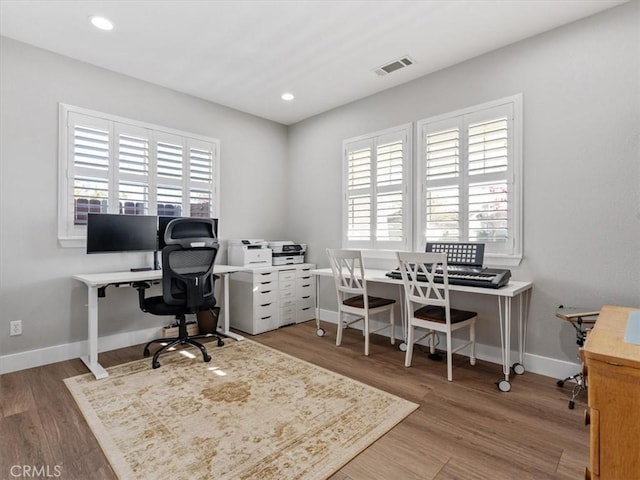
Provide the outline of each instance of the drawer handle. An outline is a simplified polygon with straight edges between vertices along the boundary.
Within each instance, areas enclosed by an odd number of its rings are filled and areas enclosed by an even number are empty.
[[[260,292],[264,294],[272,292],[270,291],[272,290],[267,290],[262,292]]]
[[[302,287],[304,288],[309,287],[312,285],[310,284],[303,284]]]
[[[306,307],[301,309],[304,310],[302,311],[308,310],[312,307]]]
[[[271,273],[273,272],[269,272],[265,273],[260,273],[260,275],[264,276],[269,275],[273,274]]]
[[[305,296],[301,297],[303,299],[307,299],[311,297],[309,296]]]
[[[261,320],[265,320],[271,318],[271,316],[267,316],[265,317],[261,317]]]
[[[261,282],[261,285],[267,285],[272,283],[272,281],[269,281],[265,282]]]
[[[266,303],[264,304],[259,305],[262,307],[265,307],[271,305],[271,303]]]

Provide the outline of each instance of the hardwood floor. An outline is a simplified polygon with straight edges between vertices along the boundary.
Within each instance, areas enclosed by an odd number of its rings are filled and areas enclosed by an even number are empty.
[[[404,354],[385,337],[372,335],[370,357],[363,356],[364,343],[360,331],[346,330],[341,347],[335,347],[335,325],[322,324],[328,331],[324,337],[317,337],[313,321],[248,338],[420,404],[420,408],[332,476],[331,480],[411,479],[430,480],[465,480],[582,479],[588,462],[588,430],[583,421],[585,397],[577,399],[575,411],[567,408],[569,385],[562,389],[557,387],[554,379],[530,373],[513,378],[511,392],[500,393],[494,383],[501,375],[501,366],[481,361],[472,367],[465,357],[454,356],[454,382],[446,381],[446,362],[433,362],[416,349],[412,367],[403,367]],[[83,363],[76,359],[0,376],[0,478],[52,478],[85,480],[116,479],[115,475],[61,379],[88,372]],[[141,358],[141,345],[100,354],[100,362],[107,367]],[[17,477],[15,465],[39,468],[39,475]],[[215,357],[215,345],[208,348]]]

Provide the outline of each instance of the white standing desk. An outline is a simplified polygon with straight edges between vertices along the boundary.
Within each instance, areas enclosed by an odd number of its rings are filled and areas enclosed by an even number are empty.
[[[493,296],[497,298],[501,339],[502,362],[504,378],[497,381],[498,388],[505,392],[510,390],[509,374],[512,367],[515,374],[524,374],[524,356],[529,307],[531,294],[533,286],[533,282],[516,281],[510,280],[508,284],[499,289],[456,285],[448,285],[451,291]],[[519,362],[512,364],[510,359],[511,351],[511,315],[512,301],[515,297],[518,301],[518,344]],[[402,286],[402,280],[386,277],[387,270],[365,269],[365,277],[368,282],[372,282],[397,285]],[[320,296],[320,278],[316,282],[316,316],[318,328],[318,335],[324,335],[320,326],[319,314]],[[330,268],[311,270],[313,275],[334,277]],[[402,331],[406,332],[406,316],[404,310],[404,302],[400,301],[404,327]]]
[[[98,362],[98,302],[99,290],[111,285],[130,285],[135,282],[162,280],[162,270],[149,270],[136,272],[126,271],[74,275],[72,278],[86,284],[88,291],[88,355],[80,357],[97,379],[107,378],[108,373]],[[214,265],[214,273],[223,276],[223,294],[224,302],[223,325],[218,327],[219,334],[241,341],[244,337],[229,331],[229,274],[243,269],[242,267],[223,265]]]

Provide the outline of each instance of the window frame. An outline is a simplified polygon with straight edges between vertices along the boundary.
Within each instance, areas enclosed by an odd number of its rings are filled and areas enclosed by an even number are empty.
[[[373,251],[383,251],[410,250],[413,236],[413,204],[412,187],[413,153],[412,137],[413,133],[412,122],[344,140],[342,146],[342,248],[356,248]],[[399,242],[386,242],[376,239],[377,224],[375,214],[377,210],[377,203],[376,194],[379,190],[374,177],[371,181],[371,196],[372,216],[370,230],[371,235],[370,239],[365,241],[348,240],[348,220],[349,190],[348,186],[349,152],[361,146],[370,145],[372,149],[372,164],[377,158],[376,148],[380,142],[395,138],[402,139],[403,147],[403,180],[400,188],[403,200],[403,240]],[[381,192],[388,189],[384,187],[380,187]]]
[[[113,157],[118,151],[119,132],[147,132],[149,144],[147,181],[148,189],[148,214],[153,215],[157,214],[157,190],[158,182],[156,153],[157,143],[156,134],[163,136],[173,136],[180,139],[183,147],[182,200],[183,212],[188,204],[190,191],[195,188],[193,179],[189,178],[190,168],[190,150],[198,145],[211,145],[211,217],[218,217],[220,212],[220,141],[217,139],[135,120],[62,103],[59,104],[58,189],[58,241],[62,247],[82,247],[86,245],[86,225],[74,225],[73,217],[74,182],[76,170],[73,155],[74,128],[72,122],[74,116],[81,117],[89,123],[89,117],[94,126],[108,130],[109,134],[109,143],[108,165],[104,178],[108,183],[109,213],[116,213],[115,206],[119,203],[117,199],[120,175],[117,158]],[[201,187],[203,183],[194,182]]]
[[[416,193],[414,203],[416,208],[414,245],[417,250],[421,250],[426,243],[426,192],[425,137],[427,126],[437,123],[444,125],[448,124],[468,128],[468,119],[481,118],[491,111],[503,108],[508,108],[512,109],[511,123],[508,132],[510,139],[508,161],[507,181],[512,187],[509,193],[509,206],[511,210],[511,215],[509,228],[512,235],[512,242],[511,251],[507,253],[485,252],[486,263],[498,266],[518,266],[523,258],[523,118],[522,93],[420,120],[416,122],[417,154],[415,160],[416,178],[414,186]],[[461,145],[464,155],[460,155],[461,162],[468,163],[467,150],[468,145]],[[468,218],[465,211],[463,216],[461,230],[467,226]],[[466,185],[466,180],[461,178],[460,185]],[[465,166],[461,171],[467,170]],[[466,204],[467,198],[462,204]],[[467,241],[463,238],[459,241]]]

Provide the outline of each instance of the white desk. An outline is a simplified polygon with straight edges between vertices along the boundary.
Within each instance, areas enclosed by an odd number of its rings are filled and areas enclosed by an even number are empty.
[[[449,285],[450,291],[471,293],[475,294],[495,296],[498,302],[499,321],[501,337],[501,347],[504,378],[497,381],[497,385],[501,391],[509,391],[511,387],[509,381],[510,367],[517,374],[524,374],[524,355],[528,315],[531,293],[533,286],[532,282],[515,281],[511,280],[506,286],[497,289],[456,285]],[[511,332],[511,312],[512,302],[514,298],[518,299],[518,342],[519,362],[512,364],[510,360],[511,350],[510,346]],[[368,282],[375,282],[402,286],[402,280],[390,278],[385,275],[388,271],[384,270],[365,269],[365,277]],[[320,289],[320,278],[316,282],[316,316],[318,328],[318,334],[322,335],[319,321]],[[330,268],[311,270],[313,275],[334,277]],[[403,325],[406,325],[406,316],[404,312],[404,302],[400,301],[403,314]]]
[[[106,378],[109,374],[98,362],[98,294],[100,289],[112,285],[130,285],[134,282],[160,280],[162,279],[162,269],[136,272],[127,271],[74,275],[72,278],[86,284],[88,291],[88,355],[80,357],[97,379]],[[218,326],[219,334],[241,341],[244,337],[229,331],[229,273],[243,270],[242,267],[222,265],[214,265],[214,273],[223,276],[223,295],[224,301],[223,326]]]

